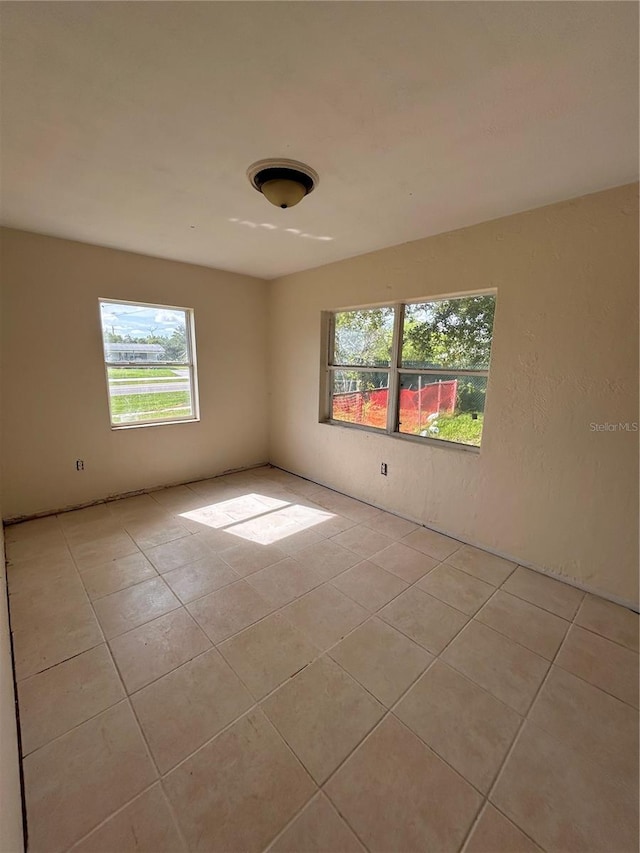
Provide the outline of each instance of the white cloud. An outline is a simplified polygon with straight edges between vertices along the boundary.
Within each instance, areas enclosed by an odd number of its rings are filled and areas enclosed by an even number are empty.
[[[183,323],[183,314],[179,312],[163,309],[155,313],[154,322],[162,324],[169,324],[173,325]]]

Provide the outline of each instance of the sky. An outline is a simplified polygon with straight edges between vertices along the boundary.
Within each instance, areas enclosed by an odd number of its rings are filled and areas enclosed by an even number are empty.
[[[158,335],[169,337],[177,327],[185,327],[185,315],[183,311],[157,307],[126,304],[108,303],[101,303],[102,329],[123,336],[130,335],[134,337],[145,337],[152,333]]]

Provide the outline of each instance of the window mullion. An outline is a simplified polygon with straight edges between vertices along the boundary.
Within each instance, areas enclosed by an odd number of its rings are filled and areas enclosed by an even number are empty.
[[[394,433],[397,429],[398,423],[398,402],[399,380],[399,369],[401,361],[401,346],[404,316],[404,307],[401,303],[394,306],[394,326],[392,342],[391,363],[389,371],[389,383],[386,432],[390,434]]]

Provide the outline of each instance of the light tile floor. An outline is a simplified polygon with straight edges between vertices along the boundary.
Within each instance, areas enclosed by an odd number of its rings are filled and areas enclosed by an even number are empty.
[[[6,528],[6,536],[30,852],[201,851],[212,853],[327,851],[514,853],[522,850],[635,852],[638,847],[638,616],[631,611],[279,470],[266,468],[133,497]]]

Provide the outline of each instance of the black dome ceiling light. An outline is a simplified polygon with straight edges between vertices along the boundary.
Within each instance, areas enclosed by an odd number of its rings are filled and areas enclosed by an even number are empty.
[[[317,186],[319,179],[317,173],[310,167],[300,162],[286,159],[266,159],[254,163],[247,171],[247,175],[253,187],[264,195],[270,203],[280,208],[285,209],[296,205]]]

